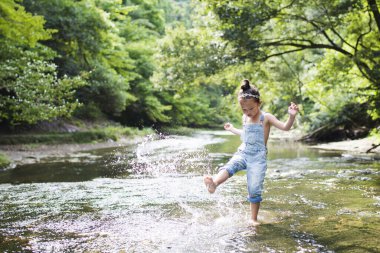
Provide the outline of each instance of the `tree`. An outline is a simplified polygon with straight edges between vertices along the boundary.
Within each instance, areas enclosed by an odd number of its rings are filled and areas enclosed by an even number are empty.
[[[261,0],[252,2],[240,0],[232,1],[206,1],[220,20],[220,28],[223,32],[223,38],[231,43],[235,49],[235,53],[241,60],[258,61],[264,61],[274,57],[284,56],[288,54],[308,50],[333,51],[337,52],[352,62],[352,68],[357,68],[361,75],[368,80],[370,85],[364,89],[370,90],[367,99],[372,108],[372,114],[374,118],[379,118],[380,98],[380,18],[378,6],[378,2],[374,0],[357,0],[335,1],[311,0],[313,1],[291,0],[265,1]]]
[[[88,84],[77,92],[77,97],[85,105],[77,116],[86,117],[86,115],[105,115],[109,118],[115,119],[127,124],[135,125],[141,118],[145,125],[157,121],[168,121],[164,114],[170,107],[163,106],[156,98],[157,94],[149,80],[153,72],[152,57],[154,50],[156,38],[164,32],[162,13],[157,7],[157,1],[151,0],[117,1],[103,1],[97,0],[75,1],[70,0],[54,1],[43,0],[39,1],[25,0],[23,4],[31,11],[45,16],[47,20],[46,26],[59,31],[45,44],[57,51],[59,55],[55,59],[61,75],[75,76],[82,71],[89,71]]]
[[[13,45],[13,42],[4,39],[0,41],[2,45],[0,52],[0,122],[6,122],[13,125],[21,123],[35,124],[40,121],[54,119],[58,117],[69,116],[77,108],[79,104],[74,97],[75,89],[85,84],[81,77],[77,77],[71,78],[67,77],[59,78],[57,76],[56,65],[49,61],[55,53],[43,46],[37,44],[33,50]]]
[[[166,35],[160,42],[159,53],[156,54],[156,60],[157,68],[155,74],[152,79],[155,85],[161,89],[160,96],[164,103],[172,106],[172,110],[168,113],[172,119],[171,123],[177,125],[183,125],[199,127],[214,126],[219,125],[227,120],[236,121],[236,115],[232,113],[231,106],[231,98],[229,95],[234,92],[239,82],[234,76],[228,77],[226,69],[234,60],[230,56],[228,47],[216,36],[212,30],[208,29],[208,22],[213,22],[198,13],[193,19],[200,20],[199,25],[191,29],[187,29],[181,25],[168,29]]]
[[[34,16],[14,1],[6,0],[0,3],[0,45],[0,122],[10,124],[28,123],[33,124],[43,120],[50,120],[58,117],[67,116],[71,114],[79,104],[73,97],[75,89],[83,85],[84,83],[81,77],[67,78],[69,77],[58,78],[56,65],[51,61],[55,54],[52,50],[38,43],[42,40],[50,39],[53,30],[43,28],[45,21],[42,16]]]
[[[160,99],[160,91],[150,80],[153,74],[155,68],[153,56],[157,49],[157,39],[164,34],[164,15],[163,11],[159,9],[159,1],[151,0],[134,0],[123,2],[122,7],[129,9],[128,15],[118,19],[115,23],[119,31],[119,35],[125,42],[125,50],[133,61],[133,71],[129,83],[131,92],[134,96],[135,100],[127,106],[117,119],[124,123],[141,127],[145,125],[160,124],[169,122],[171,118],[167,115],[171,108],[171,105],[165,104]]]
[[[191,16],[192,14],[191,0],[160,0],[159,3],[159,8],[163,10],[165,14],[165,25],[170,27],[174,27],[178,25],[183,25],[187,28],[191,28],[192,26]]]
[[[24,7],[17,3],[15,3],[19,1],[9,0],[2,0],[0,3],[0,35],[7,39],[14,41],[15,43],[26,44],[32,47],[34,47],[38,41],[43,40],[49,39],[54,31],[53,29],[44,29],[45,19],[41,16],[32,15],[32,14],[25,11]]]

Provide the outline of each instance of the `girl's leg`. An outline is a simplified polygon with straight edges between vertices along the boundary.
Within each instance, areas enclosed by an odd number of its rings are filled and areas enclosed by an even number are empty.
[[[261,152],[257,153],[257,155],[252,157],[253,159],[248,162],[247,174],[247,178],[248,190],[249,194],[248,199],[250,203],[251,211],[251,219],[252,225],[259,225],[258,218],[258,214],[260,206],[262,199],[261,195],[263,191],[263,185],[267,166],[266,161],[266,151]]]
[[[218,185],[222,184],[224,182],[230,177],[228,171],[225,169],[223,169],[219,171],[219,172],[214,178],[211,176],[205,176],[204,178],[204,182],[207,188],[210,193],[214,193]]]
[[[240,155],[242,154],[235,153],[235,154],[229,161],[226,165],[221,168],[220,169],[217,175],[213,177],[211,176],[205,176],[204,178],[204,182],[207,188],[210,193],[214,193],[217,187],[224,182],[231,176],[237,172],[246,168],[246,164],[245,159]]]
[[[250,203],[251,211],[251,215],[252,225],[258,225],[260,224],[257,219],[260,206],[260,202],[256,203]]]

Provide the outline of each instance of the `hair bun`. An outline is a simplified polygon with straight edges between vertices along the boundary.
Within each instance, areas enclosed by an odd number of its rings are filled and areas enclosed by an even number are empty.
[[[242,81],[241,89],[244,91],[245,91],[251,88],[250,85],[250,84],[249,80],[245,79]]]

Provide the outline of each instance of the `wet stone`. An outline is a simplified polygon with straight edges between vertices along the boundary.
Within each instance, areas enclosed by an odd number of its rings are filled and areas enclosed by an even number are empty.
[[[342,208],[344,209],[341,209],[337,211],[337,215],[352,214],[353,213],[350,209],[346,208]]]

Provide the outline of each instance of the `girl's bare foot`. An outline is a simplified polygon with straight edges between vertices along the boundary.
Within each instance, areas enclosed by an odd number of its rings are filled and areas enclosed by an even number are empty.
[[[208,193],[214,193],[216,189],[217,186],[216,185],[214,182],[212,177],[210,176],[205,176],[204,178],[204,182],[208,191],[210,192]]]
[[[251,226],[255,226],[255,227],[260,225],[261,223],[256,220],[254,220],[250,219],[249,222],[250,227]]]

